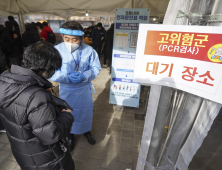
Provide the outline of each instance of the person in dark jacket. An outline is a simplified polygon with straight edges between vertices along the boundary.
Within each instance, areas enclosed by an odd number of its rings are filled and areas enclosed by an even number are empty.
[[[43,28],[43,26],[40,22],[36,22],[38,23],[35,23],[37,29],[39,34],[40,34]]]
[[[6,28],[2,25],[0,25],[0,47],[2,47],[4,43],[3,38],[3,33],[5,32]]]
[[[0,74],[2,74],[6,69],[6,64],[5,55],[2,51],[0,47]]]
[[[13,16],[8,16],[8,20],[12,23],[15,30],[14,30],[16,34],[20,34],[20,31],[18,23],[16,22]]]
[[[112,62],[112,57],[113,45],[114,31],[114,24],[112,24],[111,27],[107,32],[107,43],[106,50],[106,54],[108,61],[108,66],[110,69],[110,73],[111,75],[112,66],[111,68]]]
[[[40,38],[44,38],[47,43],[48,41],[48,33],[53,33],[54,35],[54,33],[50,27],[49,27],[47,22],[43,22],[43,28],[40,34]]]
[[[98,23],[97,26],[98,27],[94,29],[92,35],[93,47],[97,52],[99,56],[100,59],[101,56],[101,51],[103,44],[105,40],[105,37],[106,33],[104,27],[102,27],[102,23]]]
[[[22,44],[21,37],[20,35],[13,32],[13,24],[11,22],[7,21],[6,20],[5,25],[6,29],[2,36],[3,36],[3,43],[4,41],[2,48],[3,53],[6,55],[7,66],[10,68],[12,64],[17,65],[21,65],[22,61],[23,48]]]
[[[104,57],[103,63],[103,67],[107,67],[107,55],[106,51],[107,47],[107,31],[106,34],[103,48],[102,52]]]
[[[61,108],[71,108],[64,101],[50,94],[48,89],[52,88],[52,84],[46,79],[53,75],[57,69],[60,69],[62,64],[62,59],[58,51],[50,44],[42,41],[29,46],[24,53],[24,68],[19,66],[12,65],[11,71],[5,71],[0,77],[0,117],[6,129],[7,136],[11,145],[12,152],[17,162],[22,170],[74,170],[75,166],[68,147],[66,137],[69,132],[74,120],[70,110],[66,110]]]
[[[89,38],[92,38],[92,29],[95,29],[93,28],[95,27],[91,26],[87,28],[87,30],[89,33]]]
[[[35,23],[33,23],[31,24],[26,26],[26,32],[23,34],[22,39],[23,45],[24,47],[28,47],[30,45],[39,41],[40,41],[40,37],[37,29]]]

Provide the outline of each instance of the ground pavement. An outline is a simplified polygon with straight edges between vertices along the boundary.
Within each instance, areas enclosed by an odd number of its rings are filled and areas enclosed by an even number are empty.
[[[134,119],[134,113],[143,114],[143,107],[141,104],[140,109],[135,109],[113,105],[109,104],[110,77],[106,68],[103,68],[99,76],[92,82],[95,86],[96,94],[93,94],[94,106],[94,111],[92,133],[95,137],[98,142],[93,146],[89,144],[84,136],[80,135],[76,136],[75,143],[75,148],[72,154],[76,166],[76,170],[124,170],[128,169],[135,170],[136,165],[139,152],[143,129],[144,121]],[[0,133],[0,170],[20,170],[12,154],[9,143],[7,137],[5,133]]]

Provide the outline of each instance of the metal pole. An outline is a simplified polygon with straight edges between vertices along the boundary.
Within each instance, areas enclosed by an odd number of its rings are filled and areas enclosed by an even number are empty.
[[[25,31],[26,29],[25,30],[25,26],[22,13],[19,9],[18,18],[20,29],[21,36]]]
[[[184,12],[188,12],[190,9],[190,5],[192,0],[183,0],[182,4],[180,8],[180,10]],[[188,17],[186,16],[180,18],[176,18],[174,25],[186,25],[186,24]]]
[[[177,106],[175,114],[173,118],[171,127],[169,127],[169,129],[167,137],[164,143],[164,145],[159,158],[157,164],[157,166],[159,166],[162,159],[163,155],[164,152],[170,136],[173,128],[176,121],[176,119],[178,115],[179,111],[179,107],[180,107],[184,98],[184,94],[186,93],[182,92],[181,96],[180,94],[180,99],[178,100],[179,102],[178,101],[178,106]]]
[[[211,14],[222,14],[222,1],[220,0],[215,0],[215,3]],[[214,22],[210,23],[210,26],[221,26],[222,25],[222,21],[218,22]]]
[[[169,127],[173,126],[172,125],[173,116],[175,111],[176,104],[177,94],[178,90],[176,90],[174,95],[173,104],[170,116],[170,120]]]
[[[177,15],[179,9],[181,4],[183,1],[184,0],[170,0],[166,13],[164,19],[163,24],[165,24],[174,25]]]
[[[173,92],[173,89],[169,87],[162,86],[161,93],[158,105],[157,114],[156,112],[156,117],[154,125],[151,139],[149,149],[149,153],[148,153],[146,161],[152,166],[155,166],[156,163],[158,158],[160,148],[162,147],[161,142],[163,137],[166,121],[167,123],[167,119],[170,112],[169,113],[172,103],[171,105],[172,100],[171,100]],[[146,170],[151,170],[151,168],[149,166],[144,169]]]

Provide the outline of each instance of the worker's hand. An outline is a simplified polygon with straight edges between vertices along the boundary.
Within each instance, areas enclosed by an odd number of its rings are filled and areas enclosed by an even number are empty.
[[[73,72],[75,73],[71,73],[68,78],[69,78],[70,81],[75,84],[81,83],[85,78],[85,75],[81,73],[77,72]]]
[[[13,34],[13,36],[15,39],[19,36],[17,34]]]
[[[68,109],[69,110],[63,109],[62,112],[67,112],[72,114],[72,111]]]
[[[105,38],[103,37],[100,39],[103,40]]]

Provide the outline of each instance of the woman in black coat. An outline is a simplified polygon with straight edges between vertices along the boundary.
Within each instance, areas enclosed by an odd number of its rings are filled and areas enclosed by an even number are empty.
[[[22,39],[23,45],[24,47],[28,47],[30,45],[39,41],[40,41],[40,38],[39,33],[36,27],[35,23],[31,23],[33,24],[30,24],[26,26],[26,30],[24,34],[22,35]]]
[[[62,100],[51,95],[48,91],[48,89],[52,88],[52,84],[45,78],[50,78],[55,72],[55,70],[60,69],[62,64],[62,60],[60,54],[51,44],[44,42],[38,42],[28,47],[24,54],[24,68],[12,64],[11,71],[5,71],[0,77],[0,117],[5,127],[8,138],[10,142],[13,155],[20,166],[22,170],[74,170],[75,168],[67,143],[66,137],[69,133],[74,119],[70,110],[63,109],[70,107]]]
[[[111,67],[112,63],[112,55],[113,47],[114,31],[114,24],[112,24],[111,27],[107,32],[107,40],[106,53],[108,61],[108,66],[110,69],[110,73],[111,75],[112,65]]]
[[[20,66],[22,62],[23,47],[22,43],[21,36],[20,34],[16,34],[14,31],[14,27],[12,23],[8,21],[6,21],[5,24],[5,29],[6,29],[2,36],[3,36],[3,42],[2,50],[6,56],[7,66],[10,68],[12,64],[14,65],[18,65]]]

